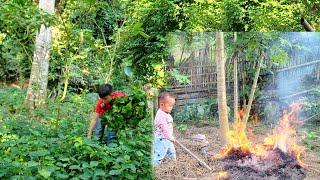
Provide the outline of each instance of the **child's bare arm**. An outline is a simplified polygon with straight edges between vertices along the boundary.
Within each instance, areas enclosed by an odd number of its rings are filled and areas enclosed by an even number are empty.
[[[97,119],[101,116],[97,113],[95,113],[90,123],[88,131],[88,136],[87,134],[88,138],[91,138],[93,129],[97,121]]]

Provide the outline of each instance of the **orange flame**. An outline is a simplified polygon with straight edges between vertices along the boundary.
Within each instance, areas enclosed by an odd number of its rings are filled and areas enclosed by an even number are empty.
[[[274,149],[278,148],[283,152],[295,157],[300,166],[304,168],[308,168],[306,167],[308,166],[301,161],[301,156],[304,151],[303,147],[298,145],[297,142],[297,137],[296,130],[294,126],[294,123],[298,123],[297,113],[301,108],[299,103],[294,103],[290,106],[291,108],[290,112],[284,111],[283,115],[280,119],[278,124],[273,131],[272,134],[268,134],[268,136],[264,141],[264,146],[270,149],[270,148]]]
[[[218,178],[217,176],[216,180],[222,180],[230,178],[229,177],[227,172],[225,171],[220,171],[218,174]]]
[[[299,103],[294,103],[290,106],[291,108],[290,112],[284,111],[283,115],[280,119],[277,125],[273,130],[271,134],[267,134],[267,136],[264,140],[264,143],[261,145],[254,146],[248,139],[245,131],[246,125],[240,118],[243,113],[242,108],[239,113],[237,121],[233,125],[233,130],[230,130],[226,135],[229,141],[227,145],[217,154],[213,157],[219,159],[223,158],[227,156],[234,150],[239,150],[244,153],[252,154],[257,156],[261,156],[265,155],[266,151],[277,148],[291,156],[294,156],[301,167],[306,168],[308,166],[301,161],[301,156],[304,151],[304,147],[297,145],[297,136],[295,128],[293,124],[298,122],[297,113],[300,109]]]
[[[248,153],[253,153],[254,151],[252,145],[252,144],[248,139],[245,131],[246,127],[246,125],[241,119],[239,115],[237,119],[237,120],[233,125],[233,130],[228,131],[226,135],[228,139],[228,143],[225,148],[223,148],[221,152],[214,156],[216,157],[213,157],[219,159],[225,157],[233,150],[240,150],[241,152]]]

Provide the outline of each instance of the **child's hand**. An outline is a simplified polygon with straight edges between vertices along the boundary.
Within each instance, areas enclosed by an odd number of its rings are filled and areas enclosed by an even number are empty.
[[[104,102],[103,104],[102,102],[100,106],[102,107],[100,108],[102,108],[106,107],[105,106]]]
[[[175,138],[172,138],[170,141],[174,143],[176,143],[177,142]]]

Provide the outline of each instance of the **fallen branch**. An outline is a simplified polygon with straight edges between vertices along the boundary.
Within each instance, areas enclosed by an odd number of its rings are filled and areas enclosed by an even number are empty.
[[[207,168],[207,169],[211,171],[212,170],[205,162],[200,159],[188,149],[182,144],[178,141],[176,139],[176,143],[184,150],[193,157],[200,162],[200,164]]]

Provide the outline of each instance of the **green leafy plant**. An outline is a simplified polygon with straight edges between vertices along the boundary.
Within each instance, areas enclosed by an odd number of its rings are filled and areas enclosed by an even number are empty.
[[[307,147],[312,150],[316,149],[320,149],[320,146],[318,142],[319,142],[320,138],[320,130],[316,131],[306,130],[308,131],[304,131],[305,137],[304,142]]]
[[[174,117],[175,121],[180,122],[178,123],[185,122],[195,123],[206,120],[210,120],[214,119],[215,113],[216,112],[212,112],[212,105],[213,107],[217,103],[215,99],[212,100],[208,99],[209,100],[204,100],[198,104],[186,104],[181,111],[174,113]]]
[[[133,128],[137,126],[139,122],[145,118],[147,114],[146,108],[147,108],[146,96],[144,92],[136,89],[136,90],[131,91],[129,95],[126,97],[120,97],[115,100],[112,108],[103,119],[103,121],[106,121],[107,126],[116,130],[123,129],[127,127]]]
[[[174,70],[170,71],[170,75],[173,77],[182,85],[190,84],[191,81],[189,79],[187,75],[184,75],[180,73],[177,69],[172,69]]]
[[[179,124],[177,128],[180,132],[184,132],[182,133],[186,132],[187,128],[188,130],[188,126],[185,124],[180,124],[180,126]]]
[[[48,101],[46,109],[40,109],[30,113],[24,105],[23,102],[26,92],[20,89],[10,88],[12,89],[0,89],[0,112],[7,112],[0,115],[0,179],[111,179],[153,179],[151,162],[152,126],[149,113],[144,115],[134,128],[126,127],[118,131],[118,141],[111,147],[101,144],[94,140],[86,138],[86,133],[92,113],[95,101],[89,99],[93,99],[92,94],[70,94],[62,104],[59,100],[54,100]],[[145,95],[141,92],[135,99],[143,100]]]

